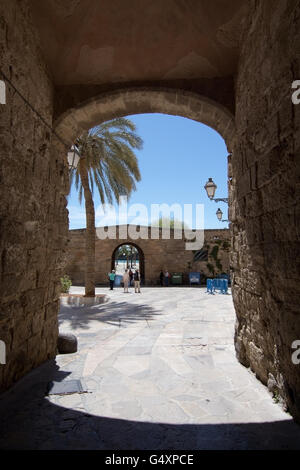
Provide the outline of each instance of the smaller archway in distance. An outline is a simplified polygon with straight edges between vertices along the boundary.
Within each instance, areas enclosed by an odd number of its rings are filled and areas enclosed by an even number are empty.
[[[145,285],[145,269],[144,254],[141,248],[137,245],[133,243],[124,243],[117,246],[114,250],[112,254],[111,265],[111,269],[115,269],[116,274],[123,275],[125,271],[125,269],[129,269],[133,272],[138,269],[140,271],[141,279],[141,283]]]

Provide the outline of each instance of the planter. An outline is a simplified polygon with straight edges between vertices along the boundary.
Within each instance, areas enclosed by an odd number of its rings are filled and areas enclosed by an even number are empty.
[[[61,294],[60,299],[60,305],[63,306],[69,305],[77,307],[88,307],[101,304],[108,302],[109,298],[106,294],[98,294],[93,297],[86,297],[82,294]]]

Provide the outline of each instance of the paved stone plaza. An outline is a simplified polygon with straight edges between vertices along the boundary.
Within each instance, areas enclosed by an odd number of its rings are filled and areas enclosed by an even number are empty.
[[[233,343],[235,317],[231,295],[208,295],[203,288],[173,288],[143,288],[141,294],[125,294],[121,288],[113,290],[97,289],[97,293],[107,293],[110,298],[108,303],[88,308],[67,306],[62,306],[59,320],[61,331],[75,333],[80,347],[77,353],[57,356],[56,361],[46,363],[26,376],[12,389],[2,395],[0,407],[1,416],[0,449],[185,449],[300,449],[300,427],[273,400],[267,389],[245,368],[236,361]],[[79,378],[88,393],[45,396],[48,381],[66,381]],[[83,288],[72,287],[71,293],[83,292]]]

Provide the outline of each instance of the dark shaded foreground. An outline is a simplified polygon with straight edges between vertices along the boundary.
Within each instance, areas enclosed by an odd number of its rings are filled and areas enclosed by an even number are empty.
[[[0,449],[59,449],[78,450],[82,449],[151,450],[159,450],[168,449],[172,450],[225,449],[237,450],[278,449],[300,449],[300,427],[291,420],[263,423],[221,424],[188,425],[131,421],[91,415],[83,412],[57,406],[49,402],[45,397],[48,382],[52,380],[59,381],[66,379],[69,373],[61,372],[54,361],[49,361],[29,374],[16,384],[13,388],[1,395],[0,410],[1,415],[0,434]]]

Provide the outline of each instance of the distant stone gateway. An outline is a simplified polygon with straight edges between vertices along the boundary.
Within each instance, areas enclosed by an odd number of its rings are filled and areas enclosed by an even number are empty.
[[[115,269],[116,253],[122,245],[133,245],[139,253],[139,267],[144,285],[158,285],[160,270],[167,270],[171,273],[182,273],[183,284],[189,284],[189,272],[201,272],[206,278],[223,273],[228,274],[230,269],[229,263],[230,233],[229,229],[212,229],[204,230],[204,248],[199,252],[186,250],[184,237],[180,239],[174,237],[174,229],[170,229],[170,239],[162,239],[162,229],[159,229],[159,239],[151,239],[149,226],[149,239],[123,239],[118,236],[121,226],[116,226],[117,239],[96,240],[95,257],[95,280],[97,285],[106,285],[108,281],[108,274],[111,269]],[[69,230],[70,243],[68,249],[68,259],[65,271],[71,277],[73,284],[84,285],[85,249],[85,229]]]

